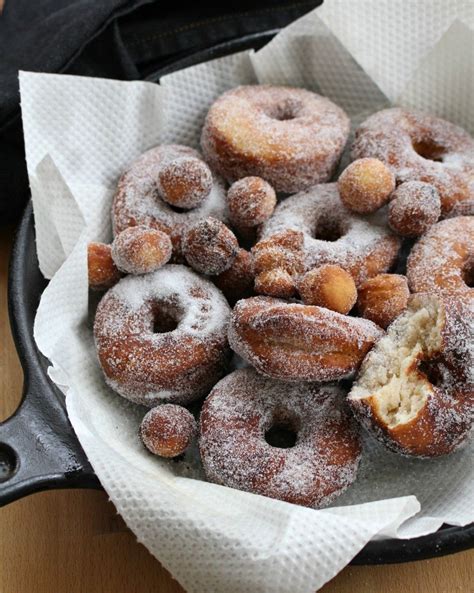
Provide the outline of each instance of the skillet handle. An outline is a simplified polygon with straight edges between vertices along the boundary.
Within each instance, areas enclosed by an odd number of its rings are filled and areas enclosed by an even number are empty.
[[[78,487],[93,488],[101,487],[98,480],[81,449],[73,430],[68,421],[66,411],[59,401],[54,405],[41,395],[41,379],[25,385],[23,400],[16,412],[4,422],[0,423],[0,507],[34,492],[49,489]]]

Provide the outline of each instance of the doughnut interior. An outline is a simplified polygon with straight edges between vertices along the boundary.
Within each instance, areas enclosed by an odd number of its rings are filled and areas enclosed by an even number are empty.
[[[369,396],[373,396],[373,405],[379,417],[389,429],[411,422],[425,405],[432,391],[431,383],[423,370],[422,361],[427,361],[442,348],[442,329],[444,321],[443,309],[435,299],[426,302],[424,307],[418,310],[409,310],[390,327],[388,333],[379,341],[376,356],[371,365],[365,368],[351,392],[350,399],[362,399]]]

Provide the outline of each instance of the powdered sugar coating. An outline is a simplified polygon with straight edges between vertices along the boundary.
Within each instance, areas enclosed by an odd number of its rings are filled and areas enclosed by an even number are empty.
[[[349,209],[354,212],[365,214],[374,212],[384,205],[395,188],[395,177],[388,167],[380,160],[372,158],[362,158],[354,161],[343,171],[338,180],[338,188],[342,202]]]
[[[270,184],[261,178],[257,177],[245,177],[233,183],[229,189],[227,195],[228,204],[231,220],[236,226],[245,228],[258,226],[270,217],[273,212],[276,205],[276,193]]]
[[[438,222],[432,226],[425,235],[420,238],[413,248],[408,258],[407,267],[407,276],[410,289],[414,292],[451,292],[474,300],[474,217],[458,217]]]
[[[272,217],[263,225],[261,234],[262,240],[286,231],[298,232],[303,234],[304,271],[326,264],[335,264],[350,272],[357,284],[379,273],[387,271],[394,262],[401,242],[375,216],[364,218],[350,212],[341,202],[336,183],[318,185],[305,192],[288,198],[277,207]],[[328,238],[337,240],[324,240]]]
[[[218,275],[230,268],[239,250],[239,245],[237,239],[230,229],[219,220],[210,217],[199,222],[188,230],[184,235],[182,246],[184,255],[188,264],[194,269],[202,274],[211,275]]]
[[[241,369],[230,374],[216,385],[204,403],[201,415],[200,449],[205,472],[209,480],[231,487],[314,508],[327,505],[355,480],[361,452],[361,446],[356,428],[344,405],[342,390],[334,386],[320,386],[315,384],[293,385],[264,378],[251,369]],[[295,446],[288,448],[273,447],[265,441],[265,432],[275,424],[290,427],[298,434]]]
[[[390,228],[402,236],[411,237],[416,237],[421,235],[427,231],[439,218],[441,214],[441,203],[438,192],[434,186],[423,182],[415,181],[409,181],[401,184],[392,195],[389,207],[388,217]]]
[[[172,253],[172,245],[171,240],[167,234],[152,228],[141,226],[136,226],[125,229],[116,236],[112,244],[112,258],[120,271],[132,274],[140,274],[149,273],[163,266],[170,260]]]
[[[274,268],[262,272],[255,277],[255,293],[285,299],[289,299],[296,295],[296,285],[291,275],[285,270],[281,268]]]
[[[142,276],[129,276],[123,279],[104,296],[98,306],[94,326],[94,333],[99,360],[107,383],[123,397],[151,407],[160,403],[188,403],[204,395],[225,372],[230,353],[226,336],[230,309],[224,297],[214,285],[182,265],[168,265],[153,273]],[[160,326],[156,332],[153,327],[158,321]]]
[[[157,186],[158,192],[162,199],[173,206],[186,209],[190,209],[198,207],[210,193],[213,183],[213,179],[212,174],[207,164],[200,159],[192,156],[182,156],[169,160],[167,160],[161,165],[157,182]]]
[[[259,176],[269,182],[277,192],[293,193],[328,180],[334,172],[347,139],[350,125],[349,119],[343,110],[326,98],[304,89],[267,85],[240,86],[226,92],[213,103],[206,117],[201,138],[201,146],[207,161],[224,177],[230,182],[249,176]]]
[[[176,211],[160,197],[157,181],[160,170],[163,164],[171,160],[186,157],[201,158],[198,152],[188,147],[179,145],[160,145],[146,152],[131,164],[119,180],[112,208],[112,218],[114,234],[117,234],[129,226],[142,225],[157,228],[171,236],[176,253],[180,254],[182,234],[195,223],[210,216],[227,222],[228,216],[224,184],[220,178],[214,175],[212,189],[199,207],[188,211]]]
[[[381,160],[391,169],[396,178],[397,184],[407,181],[424,181],[435,186],[440,195],[443,215],[447,214],[458,202],[474,198],[474,139],[463,129],[445,120],[414,111],[398,108],[391,108],[375,113],[362,123],[357,130],[352,148],[352,158],[374,157]]]
[[[172,404],[164,404],[149,410],[142,420],[140,427],[140,438],[147,449],[153,454],[168,458],[179,456],[184,453],[191,443],[197,432],[197,424],[192,414],[184,407]]]
[[[228,338],[232,349],[264,375],[291,382],[312,381],[333,381],[349,376],[357,369],[367,353],[378,339],[383,335],[383,331],[370,321],[340,314],[321,307],[290,303],[270,297],[254,297],[249,299],[239,301],[234,308],[230,319]]]

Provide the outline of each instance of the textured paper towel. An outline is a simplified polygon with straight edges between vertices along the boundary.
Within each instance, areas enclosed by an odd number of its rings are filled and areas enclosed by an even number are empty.
[[[197,146],[203,117],[211,101],[224,90],[243,83],[268,82],[291,84],[318,90],[343,106],[355,120],[392,101],[448,116],[474,131],[469,86],[472,82],[472,61],[462,59],[472,48],[472,4],[464,2],[331,1],[286,29],[261,51],[240,53],[164,77],[160,86],[141,82],[119,82],[75,77],[22,73],[20,83],[28,169],[33,197],[40,267],[51,280],[40,303],[34,331],[39,348],[54,363],[49,375],[67,394],[67,405],[72,424],[100,480],[133,532],[188,591],[197,593],[248,592],[308,593],[317,589],[343,568],[368,540],[380,537],[410,537],[433,531],[444,522],[462,526],[474,519],[472,448],[438,461],[403,460],[368,439],[358,481],[329,509],[314,511],[203,482],[191,461],[182,463],[160,461],[142,449],[136,434],[144,409],[124,401],[105,386],[96,360],[92,338],[87,286],[86,249],[89,240],[110,240],[109,208],[117,179],[124,167],[143,151],[160,142],[181,142]],[[457,63],[463,74],[456,76]]]

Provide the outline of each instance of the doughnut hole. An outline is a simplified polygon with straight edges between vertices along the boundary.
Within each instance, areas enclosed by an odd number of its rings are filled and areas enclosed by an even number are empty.
[[[211,192],[213,180],[211,170],[205,162],[195,157],[189,156],[183,156],[164,163],[160,169],[158,176],[158,193],[163,200],[176,209],[187,210],[195,208],[201,205],[205,199]]]
[[[443,162],[443,157],[446,152],[445,147],[437,143],[431,138],[426,138],[424,139],[416,139],[412,140],[412,146],[414,151],[420,156],[425,159],[437,162]]]
[[[254,227],[264,222],[270,217],[274,210],[276,205],[276,194],[272,186],[260,177],[245,177],[232,184],[227,193],[227,199],[231,221],[238,227],[243,228],[250,227]]]
[[[262,272],[255,277],[255,292],[263,295],[286,299],[293,297],[296,293],[296,285],[294,280],[290,274],[285,269],[279,268],[272,269]]]
[[[300,281],[298,286],[299,292],[303,301],[306,305],[315,305],[327,308],[342,314],[347,314],[352,308],[356,302],[357,298],[357,289],[351,274],[339,266],[327,264],[313,269],[306,273]]]
[[[120,278],[120,272],[112,259],[111,246],[100,242],[92,242],[88,244],[87,252],[88,268],[88,277],[89,287],[93,290],[106,290],[115,284]]]
[[[172,243],[170,238],[167,234],[155,229],[143,226],[134,226],[124,230],[116,236],[112,244],[112,257],[118,269],[126,273],[138,275],[152,272],[160,268],[170,260],[172,253]]]
[[[214,278],[215,285],[223,292],[229,303],[233,305],[240,299],[249,297],[253,294],[254,280],[255,276],[254,272],[253,259],[250,253],[243,249],[239,249],[237,255],[229,268]]]
[[[210,217],[194,225],[184,236],[183,245],[183,252],[187,262],[190,266],[198,272],[208,275],[218,275],[230,268],[239,251],[239,247],[237,239],[230,229],[223,223],[216,219]]]
[[[362,158],[351,163],[343,172],[338,181],[338,187],[341,199],[345,206],[352,211],[363,214],[371,213],[376,211],[388,201],[390,194],[395,190],[395,176],[383,162],[374,158]]]
[[[184,453],[191,443],[197,432],[197,427],[196,422],[193,416],[186,408],[172,404],[164,404],[151,409],[147,413],[144,417],[140,426],[139,434],[144,445],[149,451],[155,455],[167,458],[171,458],[176,457]]]
[[[392,198],[389,205],[388,216],[389,226],[398,234],[405,237],[416,237],[421,235],[427,231],[439,218],[441,214],[441,201],[437,189],[430,184],[419,181],[408,181],[398,186],[392,195]]]
[[[265,441],[271,446],[276,448],[285,449],[294,447],[296,445],[298,438],[298,433],[301,427],[301,423],[299,419],[289,416],[288,414],[280,413],[276,411],[273,416],[269,425],[265,430],[264,435]]]
[[[359,287],[357,305],[358,310],[361,316],[372,321],[384,329],[388,327],[392,321],[402,313],[406,309],[409,296],[409,292],[407,280],[404,276],[395,274],[381,274],[373,278],[367,280]]]
[[[346,234],[346,229],[342,221],[334,219],[321,218],[317,223],[315,230],[314,228],[313,238],[319,240],[329,242],[334,242],[338,240]]]
[[[168,304],[162,303],[158,301],[151,304],[152,316],[151,332],[155,334],[161,334],[170,333],[175,330],[176,330],[183,316],[183,311],[176,307],[172,307]]]
[[[281,268],[287,271],[291,275],[297,275],[303,273],[304,269],[303,252],[303,248],[304,238],[302,232],[289,230],[272,236],[267,239],[261,241],[252,248],[252,254],[254,259],[255,273],[259,274],[265,271],[277,268]]]

